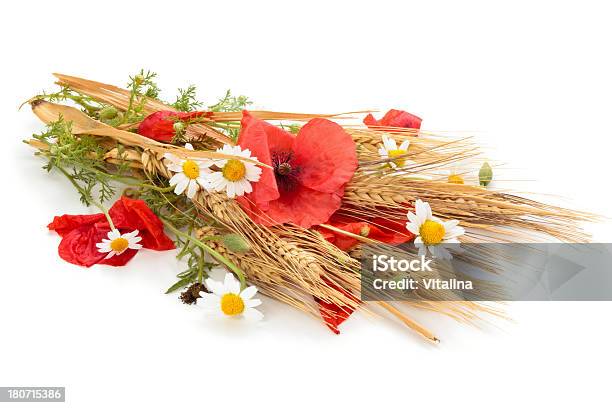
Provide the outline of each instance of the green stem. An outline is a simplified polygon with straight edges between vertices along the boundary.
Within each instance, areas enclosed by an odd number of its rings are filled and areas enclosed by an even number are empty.
[[[133,106],[134,101],[137,91],[137,85],[133,84],[130,94],[130,96],[128,106],[122,121],[121,120],[121,124],[127,123],[126,122],[128,117]]]
[[[225,129],[238,129],[240,128],[240,124],[232,121],[233,122],[227,122],[227,124],[224,124],[220,122],[208,122],[207,124],[212,127],[217,127]]]
[[[203,241],[220,241],[222,238],[218,236],[207,236],[205,237],[201,237],[200,240]]]
[[[93,197],[81,187],[67,171],[61,167],[56,165],[55,167],[59,169],[68,179],[73,185],[82,195],[82,196],[87,198],[89,202],[95,205],[105,216],[112,231],[116,229],[107,209],[100,203],[93,199]]]
[[[133,186],[145,188],[154,190],[163,193],[167,192],[171,192],[175,188],[174,186],[162,187],[157,186],[138,182],[139,180],[138,178],[108,173],[99,169],[79,163],[78,166],[86,170],[92,171],[101,176],[120,182],[129,186]]]
[[[197,246],[209,254],[218,261],[223,264],[236,274],[240,282],[242,289],[246,288],[246,279],[244,274],[242,270],[232,262],[207,245],[192,236],[185,233],[181,231],[175,227],[169,222],[163,218],[161,219],[165,226],[169,229],[176,235],[186,240],[190,240],[192,242]]]
[[[90,115],[94,113],[98,110],[100,110],[100,108],[92,105],[86,102],[82,96],[77,96],[69,94],[66,94],[66,97],[81,105],[84,109],[85,108]]]
[[[176,186],[160,187],[152,185],[138,183],[133,185],[138,186],[140,187],[154,190],[163,193],[170,192],[174,190]]]
[[[199,284],[202,284],[203,279],[204,263],[204,251],[201,249],[200,248],[201,255],[198,259],[198,275],[197,279]]]

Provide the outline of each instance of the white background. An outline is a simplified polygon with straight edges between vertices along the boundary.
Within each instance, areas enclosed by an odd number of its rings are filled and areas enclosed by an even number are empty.
[[[62,262],[55,252],[60,239],[44,228],[55,214],[86,212],[66,180],[41,170],[42,163],[21,140],[42,128],[27,107],[17,112],[18,104],[43,89],[52,90],[52,72],[61,72],[125,86],[127,75],[143,67],[158,71],[165,97],[172,98],[175,88],[195,82],[202,98],[211,103],[228,88],[251,97],[261,107],[290,111],[336,111],[401,108],[422,116],[424,130],[472,131],[487,148],[489,155],[537,182],[509,181],[498,186],[565,197],[562,204],[610,216],[611,78],[610,40],[612,28],[606,2],[383,2],[192,2],[102,2],[7,2],[0,17],[1,65],[2,163],[0,311],[0,386],[66,386],[70,407],[149,406],[393,406],[609,406],[610,324],[611,303],[517,303],[506,306],[513,323],[494,320],[482,329],[461,326],[440,316],[414,314],[443,340],[439,346],[430,346],[397,324],[354,316],[342,326],[343,335],[335,336],[321,323],[266,298],[262,308],[267,317],[260,326],[229,325],[206,318],[197,308],[183,306],[175,297],[161,294],[182,266],[168,253],[141,252],[126,268],[95,267],[84,269]],[[609,222],[588,227],[598,242],[610,242]]]

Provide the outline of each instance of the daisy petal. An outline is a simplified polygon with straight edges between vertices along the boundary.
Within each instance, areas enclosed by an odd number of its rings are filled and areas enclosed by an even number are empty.
[[[189,180],[185,177],[183,177],[178,183],[175,188],[174,191],[175,194],[178,195],[182,194],[185,190],[187,187],[189,183]]]
[[[233,274],[229,273],[226,273],[224,281],[224,287],[226,291],[226,293],[230,293],[239,294],[240,292],[240,285],[239,281],[235,278]]]
[[[418,235],[419,233],[420,226],[417,226],[417,224],[413,222],[410,222],[406,223],[406,229],[415,235]]]
[[[210,278],[206,278],[205,283],[206,287],[217,296],[222,296],[227,292],[225,292],[223,284],[214,280]]]
[[[192,199],[195,195],[198,189],[198,185],[196,181],[197,180],[190,180],[188,185],[187,196],[190,199]]]
[[[383,135],[382,138],[383,144],[387,151],[393,150],[397,150],[397,145],[394,139],[390,137],[387,135]]]
[[[250,286],[248,287],[240,293],[241,298],[246,301],[247,300],[251,299],[257,292],[258,288],[254,286]]]
[[[442,223],[446,231],[449,231],[458,226],[459,222],[458,220],[450,220]]]
[[[245,306],[248,308],[253,308],[258,306],[262,304],[262,301],[259,299],[250,299],[245,301]]]

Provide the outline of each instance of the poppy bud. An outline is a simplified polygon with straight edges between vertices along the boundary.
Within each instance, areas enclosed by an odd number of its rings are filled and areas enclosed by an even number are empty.
[[[493,172],[491,167],[488,162],[485,162],[482,166],[479,172],[479,179],[480,185],[485,186],[487,186],[492,180]]]
[[[182,134],[185,128],[185,124],[183,122],[179,121],[173,124],[173,128],[174,130],[176,135],[178,135]]]
[[[134,82],[137,86],[141,85],[144,81],[144,76],[140,74],[139,74],[134,77]]]
[[[225,234],[222,238],[223,245],[232,252],[237,253],[244,253],[249,252],[251,248],[249,243],[241,236],[237,234]]]
[[[110,120],[115,118],[118,114],[118,110],[113,106],[106,106],[99,111],[99,118],[102,120]]]

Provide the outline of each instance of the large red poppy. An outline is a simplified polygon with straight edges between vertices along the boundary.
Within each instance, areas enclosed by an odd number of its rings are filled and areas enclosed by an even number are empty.
[[[405,221],[393,220],[389,220],[378,217],[366,220],[357,220],[351,217],[334,215],[328,222],[329,225],[356,235],[360,235],[374,240],[389,244],[400,244],[414,240],[415,235],[405,228]],[[345,251],[349,250],[361,241],[345,234],[328,229],[319,227],[318,231],[323,235],[325,239],[332,243],[337,247]]]
[[[177,133],[174,128],[174,124],[178,121],[187,121],[196,118],[205,116],[211,113],[202,111],[190,112],[164,111],[157,111],[145,118],[139,125],[137,132],[141,135],[162,142],[171,142]]]
[[[357,167],[356,145],[350,135],[337,124],[328,120],[317,118],[311,120],[301,128],[296,136],[264,121],[255,118],[244,110],[238,144],[243,148],[247,148],[263,163],[270,165],[272,169],[264,168],[260,180],[253,184],[253,192],[237,199],[255,222],[265,225],[275,225],[283,223],[292,223],[306,228],[326,222],[336,210],[340,208],[345,186],[352,177]]]
[[[402,110],[391,109],[379,120],[375,119],[373,115],[369,114],[364,118],[363,123],[369,127],[380,129],[385,127],[406,128],[420,129],[422,120],[421,118]]]
[[[103,240],[111,229],[105,215],[101,213],[88,215],[69,215],[55,216],[53,220],[48,226],[49,230],[55,230],[62,238],[58,250],[60,257],[68,262],[78,265],[89,267],[95,264],[105,264],[115,266],[125,265],[138,251],[129,248],[119,255],[117,255],[105,260],[106,253],[100,253],[95,245]],[[175,243],[163,232],[163,224],[147,205],[144,201],[131,199],[123,196],[109,209],[109,214],[116,228],[122,233],[138,230],[143,247],[159,251],[173,249]]]

